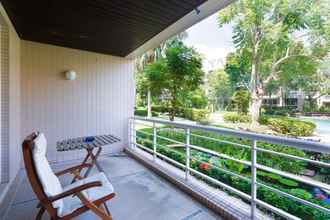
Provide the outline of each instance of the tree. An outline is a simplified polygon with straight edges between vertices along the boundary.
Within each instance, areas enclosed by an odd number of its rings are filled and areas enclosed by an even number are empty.
[[[303,74],[309,71],[305,67],[318,64],[318,62],[324,58],[329,51],[330,46],[329,15],[329,5],[326,0],[313,1],[307,0],[238,0],[223,10],[219,13],[218,20],[220,27],[224,24],[229,23],[233,24],[233,40],[239,54],[244,54],[244,58],[250,63],[250,80],[249,87],[251,94],[251,100],[250,111],[252,118],[252,127],[257,126],[262,102],[262,97],[265,93],[265,86],[272,80],[278,80],[289,72]]]
[[[164,57],[166,49],[172,45],[178,43],[176,42],[180,42],[188,36],[186,32],[182,32],[170,38],[159,45],[159,46],[149,50],[136,59],[136,61],[135,65],[137,74],[136,75],[137,89],[137,93],[141,95],[143,94],[147,94],[147,105],[148,117],[151,117],[151,106],[152,98],[150,86],[148,80],[148,79],[144,74],[144,69],[147,65],[155,62],[160,59]]]
[[[150,83],[150,87],[154,94],[158,94],[168,98],[170,105],[170,120],[174,120],[175,114],[176,116],[181,105],[179,97],[189,92],[197,89],[203,81],[204,73],[202,70],[202,58],[194,49],[186,46],[181,42],[177,42],[166,49],[165,53],[165,57],[146,67],[145,73]]]
[[[225,66],[224,71],[228,74],[230,82],[230,85],[233,91],[239,88],[245,87],[247,89],[249,88],[250,70],[250,60],[246,58],[250,55],[245,53],[247,52],[245,51],[236,51],[238,52],[233,52],[229,53],[226,57],[226,62]]]
[[[217,109],[219,107],[223,109],[225,106],[229,104],[232,93],[231,83],[229,75],[222,69],[218,69],[210,72],[207,77],[208,78],[209,96],[214,103]]]
[[[196,90],[185,92],[187,93],[181,93],[179,97],[179,101],[182,105],[184,107],[189,108],[193,108],[202,109],[206,108],[208,104],[208,100],[204,90],[203,88],[197,88]]]

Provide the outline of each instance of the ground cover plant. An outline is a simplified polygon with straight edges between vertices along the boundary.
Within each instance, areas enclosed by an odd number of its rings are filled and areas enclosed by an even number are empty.
[[[250,167],[239,163],[213,156],[191,149],[191,159],[190,163],[192,168],[244,192],[249,194],[251,187],[250,182],[228,174],[221,169],[230,171],[246,177],[250,177]],[[252,145],[249,140],[233,137],[224,136],[209,132],[199,131],[191,131],[191,144],[209,149],[242,160],[250,161],[250,150],[246,148],[235,147],[227,142],[233,142],[246,145]],[[258,190],[258,198],[274,206],[301,218],[306,219],[324,220],[330,218],[328,215],[302,204],[274,193],[265,187],[259,185]],[[319,200],[314,198],[311,192],[311,188],[294,180],[282,177],[278,175],[262,171],[258,171],[257,175],[258,181],[281,191],[323,206],[330,208]],[[177,147],[179,143],[175,143],[176,147],[172,147],[174,143],[160,137],[170,138],[180,142],[184,143],[184,134],[182,129],[164,127],[158,129],[157,135],[161,136],[157,139],[157,152],[158,152],[184,165],[186,159],[183,147]],[[258,163],[284,171],[297,174],[301,173],[308,166],[304,162],[288,159],[267,153],[258,152]],[[306,153],[300,150],[284,146],[263,143],[259,143],[258,147],[285,153],[302,157],[307,157]],[[146,128],[137,132],[137,142],[152,150],[152,128]],[[214,140],[201,138],[200,136],[206,136]],[[273,217],[281,219],[277,215]],[[213,141],[220,140],[225,142]]]

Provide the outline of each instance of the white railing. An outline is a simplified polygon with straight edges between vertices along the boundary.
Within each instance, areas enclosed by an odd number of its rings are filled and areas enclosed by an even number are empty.
[[[234,130],[214,127],[189,124],[158,119],[135,117],[130,119],[129,125],[130,147],[133,148],[138,147],[152,154],[155,163],[157,157],[161,158],[178,167],[185,170],[185,177],[188,181],[190,174],[196,175],[237,195],[251,202],[251,219],[255,219],[257,205],[287,219],[298,220],[299,218],[257,198],[257,194],[258,186],[262,186],[270,191],[330,215],[330,210],[320,205],[282,191],[257,180],[257,170],[265,171],[271,173],[308,185],[330,191],[330,185],[310,178],[304,178],[303,176],[283,171],[257,163],[257,152],[261,152],[275,155],[288,159],[297,160],[326,168],[330,168],[330,164],[325,162],[310,159],[258,147],[258,142],[282,145],[308,151],[330,154],[330,146],[315,142],[311,142],[293,138],[274,136]],[[248,194],[209,176],[195,169],[191,168],[190,164],[191,158],[191,149],[221,158],[243,164],[251,168],[251,177],[244,176],[220,167],[215,167],[223,172],[249,182],[251,185],[251,193]],[[235,147],[239,147],[249,149],[251,153],[251,161],[239,159],[225,154],[210,150],[201,146],[196,146],[190,143],[191,137],[202,138],[211,141],[229,144]],[[158,152],[156,147],[161,146],[158,142],[160,139],[165,140],[185,148],[185,165]],[[236,137],[251,140],[251,147],[250,145],[228,141],[192,133],[192,131],[199,131],[210,132],[222,135]],[[157,134],[157,130],[163,125],[173,127],[175,132],[184,135],[184,142],[182,142]],[[149,141],[153,148],[151,149],[137,142],[138,137],[137,132],[152,137],[152,140],[146,139],[144,141]],[[152,134],[135,128],[139,125],[152,128]],[[209,165],[214,167],[213,163]]]

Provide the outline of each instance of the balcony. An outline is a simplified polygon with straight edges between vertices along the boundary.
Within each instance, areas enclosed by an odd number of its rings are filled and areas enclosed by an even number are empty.
[[[330,210],[326,204],[317,199],[299,194],[303,189],[307,192],[317,189],[329,193],[330,187],[326,181],[322,181],[311,177],[303,170],[295,169],[300,165],[314,169],[329,168],[330,164],[315,158],[322,153],[330,153],[329,146],[314,142],[303,141],[298,139],[257,134],[220,128],[193,125],[160,120],[140,118],[133,118],[130,123],[130,147],[126,151],[163,176],[216,212],[226,218],[237,219],[302,219],[329,219]],[[238,155],[229,149],[241,149],[242,154]],[[283,183],[289,187],[277,187]],[[226,153],[220,150],[226,146]],[[280,180],[280,184],[274,184],[276,180]],[[302,209],[295,212],[295,208]]]
[[[214,220],[219,218],[216,214],[201,205],[182,192],[177,189],[172,185],[150,171],[125,154],[120,154],[110,157],[102,157],[100,164],[105,168],[105,172],[113,184],[118,196],[108,203],[114,219],[129,219],[133,220],[146,219],[207,219]],[[20,176],[21,182],[18,187],[15,198],[9,211],[4,219],[9,220],[35,219],[37,212],[36,206],[38,202],[23,171],[21,171]],[[60,170],[71,165],[76,164],[81,161],[74,161],[76,162],[56,164],[53,165],[54,170]],[[76,219],[98,219],[95,215],[90,212]],[[65,185],[71,182],[70,175],[64,177],[60,180]],[[46,213],[43,219],[50,219]]]
[[[114,219],[258,219],[302,219],[302,215],[307,215],[303,211],[311,212],[311,219],[328,219],[330,212],[327,206],[315,199],[308,198],[298,193],[293,195],[292,191],[277,188],[273,181],[268,182],[264,177],[273,175],[278,176],[287,181],[292,180],[300,184],[293,187],[306,190],[316,187],[325,192],[329,192],[330,186],[326,183],[296,172],[297,166],[303,163],[305,167],[311,167],[329,168],[330,164],[307,156],[330,152],[330,148],[326,145],[289,138],[270,136],[226,129],[136,117],[131,119],[129,123],[129,144],[123,153],[102,157],[100,163],[108,177],[113,184],[118,196],[108,203]],[[4,219],[12,220],[25,219],[33,219],[37,211],[36,207],[38,202],[30,187],[23,169],[19,174],[19,184],[15,191],[15,195],[9,210],[6,214]],[[223,153],[220,149],[225,146],[234,149],[241,149],[243,153],[250,152],[243,158],[228,151]],[[56,171],[80,162],[74,160],[63,163],[54,163],[52,168]],[[89,212],[78,219],[95,219],[94,214]],[[293,149],[299,149],[305,152],[314,152],[314,154],[297,155]],[[283,148],[270,149],[267,144],[287,146],[283,153]],[[298,214],[293,212],[292,207],[305,207]],[[70,176],[61,179],[64,186],[71,181]],[[280,165],[281,159],[292,167],[288,169]],[[270,204],[271,199],[285,202]],[[228,166],[228,161],[233,161],[232,166]],[[268,159],[270,163],[264,164]],[[277,158],[271,161],[271,157]],[[45,215],[44,220],[49,216]]]

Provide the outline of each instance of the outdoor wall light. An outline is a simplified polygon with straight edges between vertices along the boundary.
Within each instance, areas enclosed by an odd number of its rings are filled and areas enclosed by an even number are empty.
[[[75,71],[71,70],[65,72],[65,76],[67,80],[71,80],[71,81],[76,79],[77,75]]]
[[[194,9],[197,15],[199,15],[201,11],[200,10],[197,6],[195,9]]]

